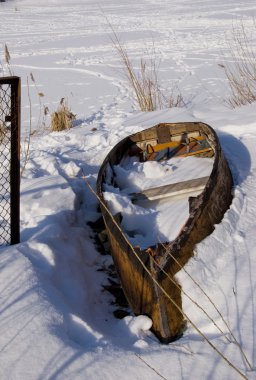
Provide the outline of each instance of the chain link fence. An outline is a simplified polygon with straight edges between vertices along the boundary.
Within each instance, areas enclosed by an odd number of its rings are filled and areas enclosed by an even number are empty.
[[[19,158],[20,136],[20,79],[16,77],[4,77],[0,79],[0,246],[19,243],[19,211],[20,167]]]

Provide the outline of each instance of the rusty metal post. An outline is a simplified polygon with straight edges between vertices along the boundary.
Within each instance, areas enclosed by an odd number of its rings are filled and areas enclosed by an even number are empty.
[[[11,244],[16,244],[20,242],[20,104],[21,100],[20,89],[20,78],[16,77],[12,77],[11,98],[11,159],[10,176],[11,208],[10,212],[11,226]]]

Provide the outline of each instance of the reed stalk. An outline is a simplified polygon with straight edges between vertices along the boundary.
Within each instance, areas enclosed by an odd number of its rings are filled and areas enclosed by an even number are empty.
[[[133,92],[136,101],[141,111],[148,112],[166,107],[170,108],[175,107],[183,107],[185,103],[180,91],[177,91],[177,86],[173,88],[169,96],[164,95],[160,85],[159,76],[159,71],[160,63],[156,57],[155,50],[148,61],[141,57],[139,67],[136,69],[133,65],[125,47],[121,42],[111,23],[107,20],[109,26],[112,32],[111,40],[116,51],[121,61],[127,81]]]
[[[218,65],[223,68],[230,88],[231,94],[227,102],[230,107],[233,108],[252,103],[256,101],[256,55],[255,50],[253,47],[253,39],[246,30],[244,23],[241,21],[240,25],[233,25],[231,41],[227,41],[228,48],[231,58],[231,63]],[[256,24],[254,19],[253,22],[253,27],[256,32]]]
[[[37,84],[35,80],[35,78],[32,72],[31,71],[30,76],[31,80],[34,86],[37,93],[37,94],[39,101],[39,113],[36,130],[37,132],[41,126],[45,124],[44,121],[45,120],[41,120],[43,119],[41,118],[46,116],[45,112],[46,111],[42,112],[43,108],[45,110],[46,107],[42,105],[42,98],[44,97],[44,93],[40,91],[39,90]],[[43,117],[42,115],[43,112]]]
[[[224,318],[222,314],[216,305],[209,296],[204,290],[201,286],[190,274],[185,268],[185,266],[182,266],[176,258],[171,254],[170,249],[166,248],[166,251],[168,255],[172,258],[182,271],[184,271],[186,274],[192,281],[200,290],[208,300],[214,308],[220,317],[222,321],[228,330],[230,334],[234,341],[233,342],[234,343],[239,347],[240,351],[248,366],[250,370],[253,370],[253,368],[242,348],[240,344],[237,340],[230,328],[227,322]],[[194,304],[204,311],[204,312],[208,317],[208,315],[204,310],[203,308],[198,305],[197,305],[196,301],[192,301]],[[210,319],[218,329],[221,333],[222,331],[216,324],[212,319],[213,318],[209,317]],[[183,292],[190,300],[190,297],[183,291]],[[232,342],[226,337],[227,341],[228,340],[231,344]],[[165,271],[164,274],[168,275]]]
[[[11,76],[15,75],[14,74],[14,73],[11,67],[11,57],[7,44],[5,44],[4,49],[4,54],[5,64],[8,70],[8,74]]]
[[[162,375],[153,367],[144,359],[139,355],[135,353],[135,356],[139,359],[148,367],[153,371],[161,378],[164,380],[168,380]]]
[[[194,329],[208,344],[225,362],[245,380],[249,380],[244,373],[243,373],[215,346],[207,337],[196,325],[182,309],[170,296],[161,285],[154,277],[150,271],[146,266],[127,238],[117,222],[115,220],[113,216],[107,207],[102,201],[101,199],[93,189],[87,180],[83,173],[83,179],[90,190],[98,200],[101,205],[106,211],[109,215],[116,227],[122,235],[127,244],[129,245],[131,250],[145,271],[150,277],[155,284],[161,291],[166,297],[177,309],[183,316],[191,325]]]
[[[23,166],[21,168],[21,172],[20,176],[22,177],[22,174],[23,176],[27,164],[29,159],[30,151],[30,146],[32,131],[32,108],[30,92],[29,80],[27,76],[27,89],[29,104],[29,129],[27,138],[25,138],[24,143],[24,150],[25,154]]]

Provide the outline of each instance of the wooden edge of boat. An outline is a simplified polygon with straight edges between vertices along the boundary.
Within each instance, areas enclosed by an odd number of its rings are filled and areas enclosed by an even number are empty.
[[[164,123],[127,137],[118,143],[110,152],[105,159],[99,171],[97,182],[97,194],[106,207],[102,191],[102,186],[108,165],[112,166],[120,162],[124,152],[135,142],[148,138],[155,138],[158,128],[163,129],[159,134],[161,143],[165,143],[169,128],[176,137],[181,131],[192,133],[199,129],[206,135],[215,154],[213,168],[202,192],[197,196],[191,198],[190,207],[190,213],[187,221],[175,240],[170,243],[160,244],[145,250],[135,247],[137,253],[151,274],[147,273],[115,224],[106,209],[101,206],[102,213],[110,243],[113,260],[121,282],[122,287],[128,301],[135,315],[146,314],[151,318],[153,323],[152,330],[161,342],[171,342],[181,335],[184,328],[184,317],[181,311],[182,307],[181,287],[175,278],[175,274],[181,269],[193,255],[194,246],[211,233],[214,229],[214,225],[221,221],[232,200],[231,190],[233,185],[232,177],[226,160],[222,151],[215,131],[208,124],[200,123]],[[171,300],[166,296],[157,284],[170,296]]]

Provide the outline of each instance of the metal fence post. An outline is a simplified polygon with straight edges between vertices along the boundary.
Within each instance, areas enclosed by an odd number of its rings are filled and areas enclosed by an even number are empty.
[[[11,220],[11,244],[15,244],[20,242],[20,99],[21,101],[20,92],[20,78],[14,76],[13,81],[13,85],[11,89],[11,100],[12,104],[11,109],[11,159],[10,178],[11,200],[11,214],[10,212]]]
[[[20,78],[14,76],[10,77],[4,77],[0,78],[0,165],[0,245],[13,244],[19,243],[20,239],[20,101],[21,97],[20,92]]]

